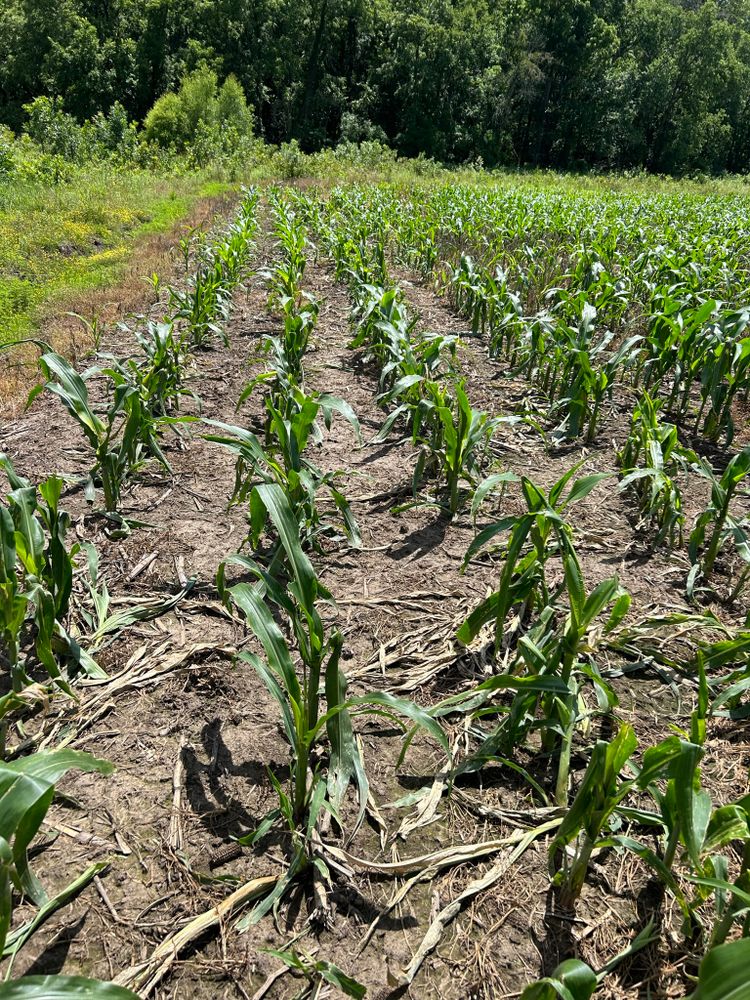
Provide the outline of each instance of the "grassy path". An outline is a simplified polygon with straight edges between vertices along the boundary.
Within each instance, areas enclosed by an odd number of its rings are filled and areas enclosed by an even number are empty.
[[[87,321],[115,324],[131,312],[146,312],[154,297],[148,276],[155,273],[166,281],[179,262],[174,252],[184,227],[205,224],[222,205],[234,187],[196,176],[166,177],[146,172],[118,172],[102,167],[79,171],[74,180],[56,187],[39,183],[0,182],[0,343],[38,335],[72,358],[92,343],[83,322],[69,314],[77,313]],[[19,355],[0,354],[0,415],[15,413],[29,383],[29,373],[17,365]]]

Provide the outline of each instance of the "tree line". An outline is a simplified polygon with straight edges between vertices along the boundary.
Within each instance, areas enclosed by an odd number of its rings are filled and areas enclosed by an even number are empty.
[[[81,122],[120,103],[129,117],[143,122],[159,97],[179,94],[182,81],[200,68],[211,70],[218,80],[235,79],[253,111],[255,132],[271,143],[295,139],[308,151],[345,141],[381,140],[405,155],[423,154],[445,162],[479,161],[487,165],[636,168],[669,173],[747,171],[750,167],[750,0],[369,0],[6,0],[0,0],[0,121],[18,130],[26,124],[24,107],[40,95],[62,97],[65,110]],[[161,121],[171,109],[161,101]]]

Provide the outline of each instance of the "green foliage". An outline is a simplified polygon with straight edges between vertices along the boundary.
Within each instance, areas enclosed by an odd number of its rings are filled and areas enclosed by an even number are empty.
[[[271,779],[279,798],[279,804],[244,842],[257,843],[278,819],[284,822],[292,836],[293,850],[291,866],[272,894],[259,904],[244,924],[258,920],[284,893],[290,881],[313,861],[325,877],[326,867],[314,857],[313,833],[324,808],[341,824],[340,809],[350,783],[355,782],[359,791],[358,827],[364,816],[369,787],[350,720],[354,711],[373,711],[379,714],[404,716],[433,737],[446,752],[449,746],[441,726],[418,706],[382,691],[347,699],[346,680],[340,666],[343,638],[338,631],[327,632],[315,603],[332,599],[303,551],[296,516],[281,487],[271,483],[256,488],[255,495],[274,524],[284,555],[284,571],[271,573],[253,559],[237,556],[231,560],[250,572],[258,581],[253,585],[242,583],[227,588],[225,564],[218,569],[217,586],[224,600],[236,604],[262,645],[264,658],[245,651],[239,657],[253,667],[280,708],[284,732],[292,750],[290,791],[288,795],[272,772]],[[276,606],[286,620],[301,662],[301,677],[295,665],[292,649],[285,639],[269,604]],[[326,732],[330,750],[326,776],[313,763],[312,752]],[[329,983],[339,973],[333,965],[318,970]],[[325,695],[326,711],[321,708],[321,695]]]
[[[159,443],[159,418],[153,416],[147,407],[138,384],[134,383],[121,369],[90,369],[86,374],[88,380],[96,375],[108,375],[113,384],[113,392],[103,417],[98,414],[91,401],[86,379],[79,375],[66,359],[42,345],[44,351],[39,359],[39,366],[48,383],[32,391],[29,402],[45,389],[57,396],[80,428],[93,453],[94,463],[85,483],[86,496],[90,502],[94,502],[96,485],[100,484],[104,495],[104,512],[117,512],[122,490],[128,478],[152,458],[157,460],[169,471],[169,466]]]
[[[688,592],[691,597],[696,581],[701,577],[709,580],[721,550],[731,541],[735,552],[744,564],[734,588],[734,595],[739,593],[750,573],[750,525],[747,518],[735,515],[730,508],[741,483],[750,472],[750,448],[745,448],[731,459],[720,478],[715,475],[709,463],[702,459],[694,468],[709,481],[711,486],[710,503],[697,519],[689,540],[689,554],[692,566],[688,579]]]
[[[206,162],[210,156],[230,147],[231,143],[252,136],[253,117],[241,85],[235,76],[229,75],[219,89],[217,74],[205,64],[184,76],[177,92],[164,94],[156,101],[144,119],[144,136],[147,142],[152,142],[162,147],[183,150],[192,143],[201,148],[198,154],[198,162]]]
[[[10,674],[12,693],[17,694],[31,682],[28,661],[22,654],[22,640],[27,623],[33,624],[35,656],[48,674],[64,691],[71,692],[60,664],[61,652],[74,653],[75,645],[66,630],[78,544],[69,540],[70,516],[58,506],[64,482],[54,475],[35,487],[17,475],[9,459],[0,453],[0,466],[9,480],[11,490],[0,504],[0,638]],[[0,698],[0,720],[16,703],[11,694]]]
[[[108,774],[113,770],[111,765],[88,754],[72,750],[54,750],[37,752],[16,762],[0,764],[0,799],[4,803],[0,821],[0,956],[11,958],[5,981],[0,987],[0,997],[9,1000],[63,1000],[78,998],[94,1000],[134,1000],[134,993],[113,985],[79,977],[55,976],[32,976],[10,981],[13,962],[17,953],[44,919],[75,897],[107,865],[100,863],[93,866],[50,899],[29,867],[29,849],[42,824],[55,794],[55,783],[71,769]],[[36,916],[20,927],[11,929],[15,893],[22,894],[38,908]]]
[[[136,995],[128,990],[113,984],[75,976],[60,976],[25,976],[17,981],[0,983],[0,1000],[136,1000]]]
[[[599,981],[597,976],[589,966],[577,959],[568,959],[557,966],[549,977],[544,978],[526,987],[521,995],[521,1000],[553,1000],[557,997],[563,1000],[590,1000],[598,985]]]
[[[676,480],[678,472],[686,470],[689,462],[698,460],[694,453],[680,445],[676,425],[660,422],[657,411],[658,406],[645,391],[633,412],[628,438],[617,456],[623,475],[620,489],[629,491],[637,500],[641,516],[641,523],[654,529],[654,544],[666,541],[672,547],[682,543],[682,531],[685,519],[680,488]]]
[[[199,100],[188,131],[195,136],[199,120],[211,124],[204,113],[213,71],[202,59],[238,80],[270,142],[298,142],[305,151],[330,147],[340,141],[350,156],[352,143],[373,166],[381,142],[394,146],[401,155],[421,156],[417,169],[429,176],[436,160],[457,163],[587,169],[605,166],[678,173],[746,170],[749,162],[747,89],[750,28],[746,2],[694,4],[640,0],[627,4],[593,0],[486,4],[388,1],[353,7],[338,0],[322,4],[301,0],[289,18],[272,2],[253,7],[252,16],[231,5],[211,10],[210,18],[197,0],[188,0],[166,17],[161,5],[124,4],[104,11],[75,0],[42,16],[23,0],[3,0],[0,11],[8,28],[0,42],[0,120],[17,128],[23,121],[22,107],[40,95],[65,95],[66,109],[79,122],[122,101],[130,118],[143,120],[161,94],[180,91],[180,81],[192,78],[187,90]],[[220,92],[217,100],[240,135],[247,132],[241,105]],[[287,146],[281,158],[286,177],[298,176],[300,147]],[[179,131],[148,129],[151,136],[182,142]]]
[[[159,97],[144,119],[144,136],[148,142],[152,142],[165,148],[173,147],[177,149],[182,148],[186,142],[189,134],[187,117],[180,97],[172,92]]]
[[[699,971],[697,989],[690,996],[689,1000],[741,1000],[747,992],[747,971],[750,960],[750,939],[743,938],[716,947],[709,951],[702,960]]]

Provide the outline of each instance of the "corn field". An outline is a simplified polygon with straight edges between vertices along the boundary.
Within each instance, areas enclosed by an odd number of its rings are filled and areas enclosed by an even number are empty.
[[[30,340],[40,376],[23,416],[0,426],[0,998],[359,997],[750,998],[750,757],[744,734],[750,709],[750,202],[737,197],[480,182],[472,183],[246,189],[232,218],[187,234],[176,249],[174,285],[153,276],[154,308],[95,334],[86,365]]]

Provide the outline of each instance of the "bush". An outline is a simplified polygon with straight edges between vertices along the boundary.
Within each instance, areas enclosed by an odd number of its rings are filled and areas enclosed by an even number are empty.
[[[144,121],[144,133],[147,142],[155,143],[163,148],[173,147],[180,151],[190,144],[197,147],[193,152],[194,160],[202,165],[220,152],[230,152],[238,137],[248,137],[252,135],[253,116],[241,86],[234,76],[229,76],[219,90],[216,73],[204,64],[183,78],[178,93],[169,93],[158,99]]]
[[[204,64],[194,71],[183,78],[178,95],[186,121],[188,137],[191,141],[196,135],[200,124],[213,125],[217,119],[217,93],[218,81],[216,73]]]
[[[173,147],[177,149],[183,148],[188,138],[188,126],[182,102],[179,96],[173,93],[167,93],[158,99],[147,115],[144,121],[144,136],[147,142],[155,144],[163,148]]]
[[[278,168],[283,179],[293,179],[302,176],[306,171],[306,157],[300,148],[298,141],[293,138],[291,141],[280,145],[277,156]]]
[[[252,136],[253,124],[253,114],[247,103],[244,92],[239,82],[234,75],[229,75],[218,92],[218,119],[223,125],[235,129],[239,136]]]
[[[4,126],[0,126],[0,178],[6,177],[12,175],[15,169],[14,152],[14,136],[10,129]]]
[[[40,96],[22,107],[29,117],[26,132],[31,138],[44,152],[61,156],[72,161],[79,160],[83,149],[83,131],[72,116],[63,111],[62,99],[58,97],[51,98]]]
[[[341,121],[340,143],[344,144],[377,143],[387,144],[387,137],[383,129],[372,123],[369,119],[347,111],[342,114]]]

